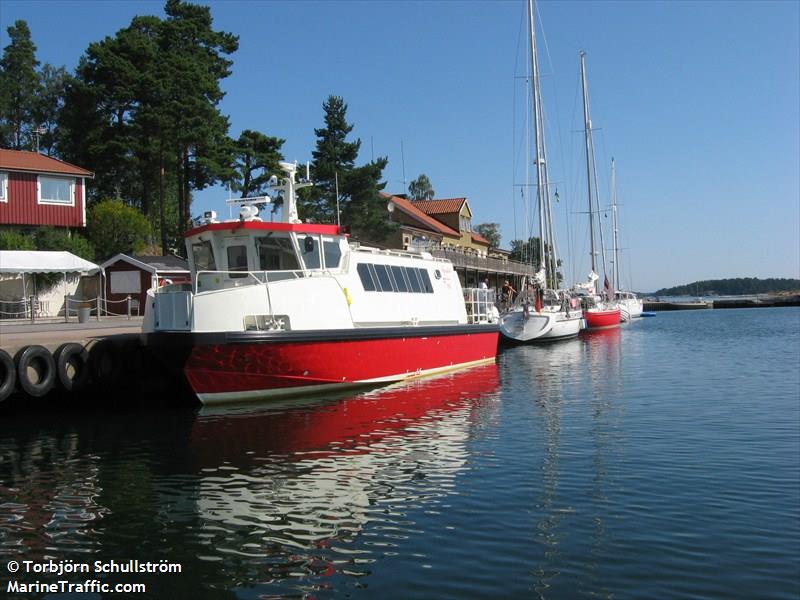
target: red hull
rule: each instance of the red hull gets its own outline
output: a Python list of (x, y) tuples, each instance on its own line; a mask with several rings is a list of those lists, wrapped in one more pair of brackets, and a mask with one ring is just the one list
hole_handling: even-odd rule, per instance
[(271, 340), (224, 344), (200, 344), (193, 347), (184, 367), (184, 372), (191, 387), (203, 402), (214, 401), (213, 395), (224, 394), (218, 401), (255, 396), (260, 393), (271, 395), (303, 392), (315, 386), (324, 386), (396, 381), (417, 375), (466, 366), (493, 359), (496, 355), (498, 332), (489, 332), (390, 338), (294, 341)]
[(496, 393), (500, 384), (498, 367), (493, 363), (456, 373), (409, 383), (373, 393), (350, 396), (333, 402), (327, 396), (317, 404), (302, 403), (296, 408), (277, 411), (258, 409), (245, 412), (225, 412), (222, 420), (213, 413), (198, 418), (192, 427), (191, 438), (197, 442), (193, 455), (200, 465), (218, 465), (222, 461), (235, 465), (252, 461), (254, 457), (277, 453), (303, 460), (307, 452), (315, 451), (315, 458), (321, 458), (328, 449), (340, 455), (344, 449), (349, 453), (369, 453), (372, 446), (386, 437), (404, 436), (416, 430), (416, 426), (430, 416), (479, 407), (479, 400)]
[(607, 310), (593, 310), (591, 309), (584, 311), (584, 318), (586, 321), (586, 329), (598, 329), (616, 327), (620, 325), (621, 318), (619, 308)]

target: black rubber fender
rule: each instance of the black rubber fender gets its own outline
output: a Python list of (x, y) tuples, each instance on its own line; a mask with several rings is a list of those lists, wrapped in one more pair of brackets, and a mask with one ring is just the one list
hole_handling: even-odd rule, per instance
[(89, 355), (89, 364), (93, 382), (101, 386), (119, 384), (120, 376), (123, 370), (123, 352), (114, 344), (108, 340), (101, 340), (90, 347)]
[(30, 345), (19, 350), (15, 357), (17, 379), (20, 387), (27, 395), (34, 397), (41, 397), (49, 393), (55, 384), (56, 374), (55, 361), (47, 348), (39, 345)]
[(85, 388), (90, 378), (89, 353), (83, 345), (73, 342), (65, 343), (58, 347), (53, 356), (55, 361), (57, 378), (62, 388), (69, 392), (76, 392)]
[(0, 402), (4, 401), (14, 392), (16, 383), (16, 372), (14, 360), (5, 350), (0, 349)]

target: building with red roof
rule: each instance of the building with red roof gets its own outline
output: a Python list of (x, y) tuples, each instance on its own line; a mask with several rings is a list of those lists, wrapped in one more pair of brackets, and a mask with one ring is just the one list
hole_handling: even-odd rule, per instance
[(400, 196), (387, 196), (392, 210), (392, 219), (400, 225), (399, 238), (391, 240), (391, 244), (406, 249), (430, 249), (438, 247), (456, 249), (486, 257), (490, 247), (490, 242), (473, 230), (471, 223), (472, 213), (466, 197), (416, 201), (412, 201)]
[(34, 152), (0, 149), (0, 225), (74, 227), (86, 227), (86, 180), (94, 177), (92, 172), (72, 164)]

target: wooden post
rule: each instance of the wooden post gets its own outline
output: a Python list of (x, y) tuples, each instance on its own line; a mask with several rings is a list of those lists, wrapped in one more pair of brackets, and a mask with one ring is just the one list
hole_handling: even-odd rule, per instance
[(98, 323), (100, 321), (101, 301), (100, 296), (98, 294), (96, 301), (97, 319)]
[(36, 323), (35, 322), (35, 311), (34, 300), (34, 296), (30, 295), (32, 296), (29, 296), (30, 318), (32, 324)]
[(69, 295), (65, 293), (64, 298), (64, 304), (65, 322), (69, 323)]
[(127, 317), (129, 321), (131, 317), (131, 298), (128, 294), (126, 298), (127, 302)]

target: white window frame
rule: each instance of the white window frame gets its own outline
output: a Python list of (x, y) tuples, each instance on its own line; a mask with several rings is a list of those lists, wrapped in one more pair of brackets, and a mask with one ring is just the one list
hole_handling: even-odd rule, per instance
[(8, 201), (8, 187), (9, 173), (7, 172), (0, 171), (0, 202), (7, 203)]
[[(75, 207), (75, 178), (50, 175), (39, 175), (37, 178), (37, 203), (49, 205)], [(70, 201), (68, 202), (56, 201), (42, 198), (42, 179), (66, 180), (69, 184), (70, 188)]]

